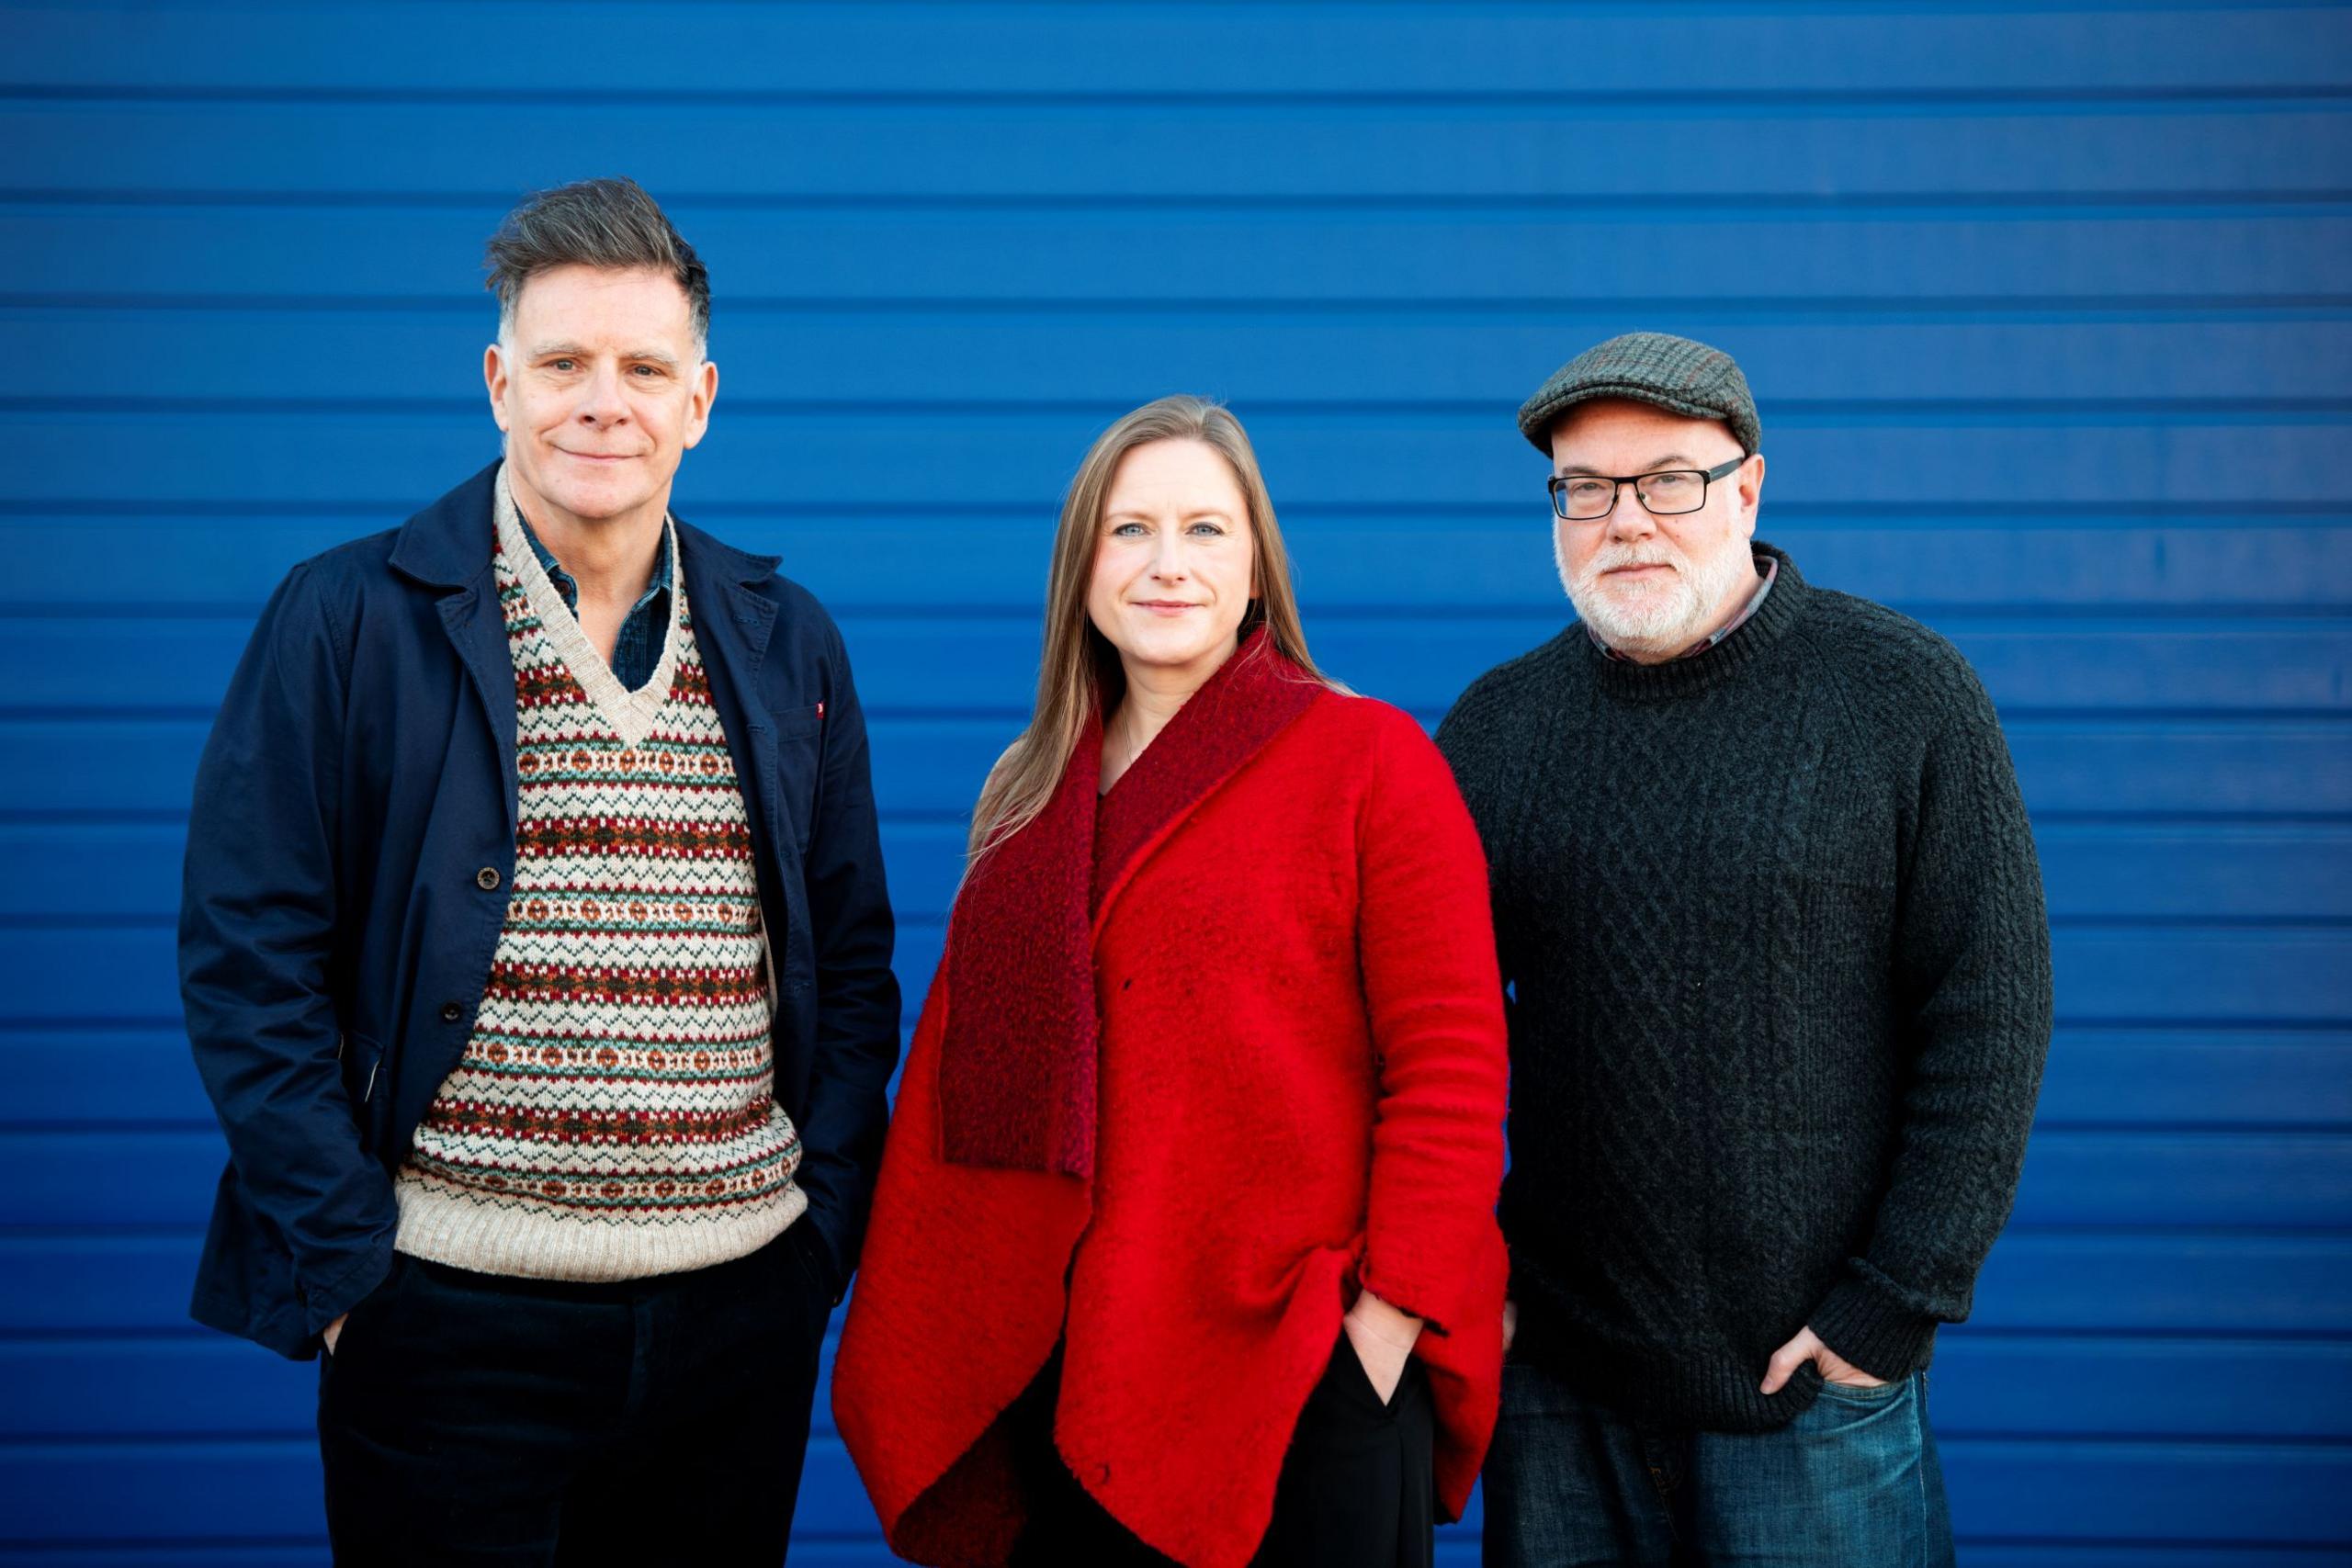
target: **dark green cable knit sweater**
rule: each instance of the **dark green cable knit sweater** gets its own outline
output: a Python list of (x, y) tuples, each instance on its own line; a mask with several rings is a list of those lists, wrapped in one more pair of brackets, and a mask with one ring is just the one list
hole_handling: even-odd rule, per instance
[(1586, 1395), (1641, 1417), (1724, 1431), (1771, 1429), (1810, 1404), (1820, 1381), (1809, 1364), (1775, 1397), (1758, 1393), (1770, 1353), (1808, 1323), (1833, 1351), (1878, 1378), (1897, 1379), (1928, 1363), (1937, 1324), (1966, 1316), (1976, 1273), (2013, 1201), (2052, 1024), (2048, 933), (2037, 862), (2011, 763), (1991, 705), (1963, 658), (1937, 634), (1878, 604), (1807, 585), (1784, 553), (1757, 545), (1781, 562), (1777, 582), (1752, 620), (1710, 651), (1654, 667), (1608, 660), (1578, 626), (1476, 682), (1438, 732), (1486, 844), (1502, 974), (1512, 989), (1510, 1161), (1501, 1208), (1521, 1318), (1516, 1354), (1555, 1370)]

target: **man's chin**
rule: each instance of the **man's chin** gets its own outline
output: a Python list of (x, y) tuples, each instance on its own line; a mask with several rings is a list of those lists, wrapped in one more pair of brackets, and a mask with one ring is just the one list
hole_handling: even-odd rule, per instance
[(1686, 604), (1648, 602), (1628, 604), (1613, 598), (1577, 605), (1580, 615), (1610, 646), (1634, 650), (1653, 650), (1688, 641), (1685, 633), (1692, 619)]
[(1601, 590), (1589, 597), (1597, 618), (1608, 624), (1663, 634), (1690, 614), (1689, 595), (1676, 591), (1678, 585), (1661, 585), (1656, 590)]
[(643, 505), (647, 498), (640, 484), (560, 483), (551, 486), (545, 499), (570, 515), (584, 522), (601, 522), (629, 513)]

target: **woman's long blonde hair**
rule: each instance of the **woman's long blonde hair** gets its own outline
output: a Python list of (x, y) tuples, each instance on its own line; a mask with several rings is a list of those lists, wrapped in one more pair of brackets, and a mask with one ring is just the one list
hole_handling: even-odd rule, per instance
[(1261, 625), (1268, 633), (1260, 647), (1271, 647), (1317, 681), (1331, 686), (1309, 658), (1274, 511), (1250, 442), (1237, 418), (1219, 403), (1186, 394), (1158, 399), (1120, 418), (1097, 438), (1080, 462), (1064, 499), (1048, 576), (1044, 639), (1036, 700), (1031, 722), (994, 765), (974, 808), (967, 864), (1020, 830), (1042, 811), (1058, 786), (1091, 713), (1113, 714), (1125, 694), (1125, 676), (1115, 649), (1091, 624), (1087, 603), (1103, 508), (1117, 466), (1128, 452), (1153, 442), (1175, 439), (1198, 441), (1222, 455), (1233, 471), (1245, 499), (1253, 545), (1256, 593), (1239, 626), (1242, 638)]

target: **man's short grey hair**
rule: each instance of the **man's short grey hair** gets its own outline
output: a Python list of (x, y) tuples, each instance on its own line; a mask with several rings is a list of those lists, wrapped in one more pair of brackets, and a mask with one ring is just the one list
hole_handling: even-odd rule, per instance
[(651, 269), (673, 276), (689, 302), (693, 335), (698, 350), (707, 346), (709, 319), (709, 288), (707, 269), (649, 194), (631, 178), (608, 177), (580, 181), (534, 194), (510, 211), (486, 245), (487, 287), (499, 299), (501, 342), (509, 339), (517, 299), (526, 282), (537, 273), (574, 264), (616, 270)]

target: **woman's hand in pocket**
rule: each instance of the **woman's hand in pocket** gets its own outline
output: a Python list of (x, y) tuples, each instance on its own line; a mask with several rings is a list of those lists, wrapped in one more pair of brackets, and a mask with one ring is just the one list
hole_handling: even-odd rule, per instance
[(1366, 1290), (1343, 1318), (1343, 1328), (1361, 1364), (1384, 1404), (1393, 1399), (1422, 1326), (1421, 1320), (1405, 1313)]

